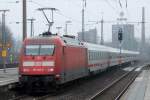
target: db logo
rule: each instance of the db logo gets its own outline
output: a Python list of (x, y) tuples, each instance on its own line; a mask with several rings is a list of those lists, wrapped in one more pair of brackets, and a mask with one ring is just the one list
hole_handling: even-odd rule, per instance
[(35, 62), (35, 66), (42, 66), (42, 62)]

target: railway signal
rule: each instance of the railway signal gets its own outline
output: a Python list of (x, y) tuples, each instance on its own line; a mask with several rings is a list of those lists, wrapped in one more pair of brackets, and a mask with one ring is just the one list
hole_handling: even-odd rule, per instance
[(122, 28), (119, 28), (118, 33), (118, 39), (120, 42), (120, 59), (119, 57), (120, 60), (119, 62), (120, 64), (121, 67), (121, 53), (122, 45), (121, 45), (123, 38), (123, 33)]
[(118, 32), (118, 40), (121, 42), (123, 39), (123, 33), (121, 27)]

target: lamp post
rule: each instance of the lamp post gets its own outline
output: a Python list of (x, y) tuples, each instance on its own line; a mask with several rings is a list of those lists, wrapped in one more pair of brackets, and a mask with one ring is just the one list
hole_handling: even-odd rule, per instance
[(23, 23), (23, 27), (22, 25), (23, 29), (23, 41), (27, 36), (27, 11), (26, 7), (27, 9), (26, 4), (26, 0), (23, 0), (23, 4), (22, 2), (23, 6), (22, 4), (23, 8), (22, 11), (23, 9), (23, 19), (22, 17)]
[(30, 21), (31, 27), (31, 31), (30, 35), (31, 37), (34, 36), (34, 23), (35, 19), (33, 18), (27, 20)]
[(59, 34), (60, 33), (60, 29), (62, 29), (62, 27), (56, 27), (57, 31), (58, 29), (57, 33)]
[(67, 35), (68, 31), (68, 24), (72, 23), (70, 22), (72, 21), (66, 21), (65, 24), (65, 35)]
[(5, 74), (6, 72), (6, 60), (7, 52), (6, 41), (6, 37), (5, 24), (5, 16), (7, 11), (8, 13), (9, 9), (4, 9), (6, 10), (0, 10), (0, 12), (4, 12), (2, 14), (2, 50), (3, 64), (3, 70)]

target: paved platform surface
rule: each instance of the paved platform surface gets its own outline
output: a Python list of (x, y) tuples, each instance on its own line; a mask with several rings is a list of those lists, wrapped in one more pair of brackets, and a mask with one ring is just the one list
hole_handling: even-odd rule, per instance
[(16, 68), (8, 68), (7, 70), (6, 68), (6, 73), (3, 72), (3, 69), (0, 69), (0, 86), (8, 85), (9, 84), (13, 83), (18, 82), (18, 69)]
[(136, 78), (133, 84), (129, 87), (128, 91), (126, 91), (126, 92), (122, 97), (120, 100), (150, 100), (150, 69), (148, 70), (143, 70), (141, 74)]

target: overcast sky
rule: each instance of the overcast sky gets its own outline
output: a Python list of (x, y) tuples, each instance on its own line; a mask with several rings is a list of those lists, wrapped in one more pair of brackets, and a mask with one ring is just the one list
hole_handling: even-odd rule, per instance
[[(61, 31), (62, 35), (64, 33), (65, 21), (69, 20), (72, 21), (71, 25), (68, 25), (68, 33), (71, 34), (76, 35), (78, 31), (81, 31), (81, 18), (82, 0), (27, 0), (27, 12), (28, 10), (27, 15), (28, 18), (32, 18), (32, 17), (36, 19), (34, 29), (35, 34), (37, 35), (47, 30), (47, 25), (46, 27), (47, 22), (42, 13), (36, 10), (37, 8), (46, 7), (54, 7), (60, 10), (56, 12), (55, 11), (54, 16), (55, 22), (52, 30), (55, 34), (57, 32), (56, 27), (59, 26), (64, 27)], [(124, 11), (125, 15), (128, 19), (128, 21), (141, 21), (141, 10), (144, 5), (146, 12), (146, 22), (150, 22), (150, 1), (148, 0), (128, 0), (127, 7), (126, 9), (126, 5), (125, 0), (121, 0), (122, 5), (122, 9), (120, 6), (118, 0), (87, 0), (87, 4), (85, 14), (85, 23), (87, 24), (91, 24), (87, 21), (99, 21), (103, 15), (105, 21), (116, 21), (116, 20), (119, 16), (119, 12)], [(8, 12), (6, 18), (7, 24), (10, 28), (13, 33), (13, 37), (21, 39), (22, 37), (22, 24), (17, 24), (14, 22), (22, 22), (22, 0), (18, 0), (21, 2), (17, 3), (13, 3), (17, 0), (0, 0), (0, 9), (10, 9), (10, 12)], [(114, 23), (105, 23), (104, 26), (104, 37), (105, 41), (111, 41), (112, 33), (111, 25)], [(135, 36), (139, 38), (141, 29), (141, 24), (135, 24)], [(91, 25), (86, 25), (85, 28), (86, 30), (97, 27), (99, 36), (100, 36), (100, 24), (96, 25), (95, 24)], [(150, 24), (148, 23), (146, 25), (146, 37), (149, 38), (150, 36)], [(30, 34), (30, 23), (28, 23), (28, 37)], [(45, 12), (49, 15), (48, 17), (50, 18), (50, 12)]]

